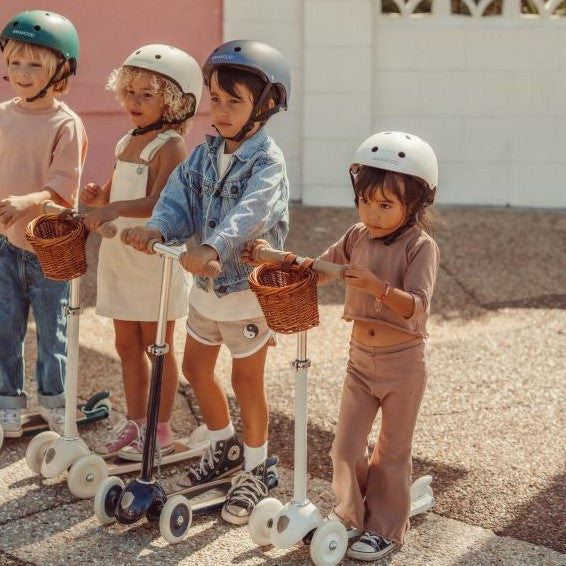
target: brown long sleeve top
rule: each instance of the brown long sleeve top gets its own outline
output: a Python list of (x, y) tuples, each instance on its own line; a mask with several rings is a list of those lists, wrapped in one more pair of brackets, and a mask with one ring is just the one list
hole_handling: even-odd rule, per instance
[(343, 318), (348, 321), (357, 320), (376, 322), (425, 338), (427, 334), (426, 327), (435, 282), (439, 264), (440, 253), (436, 242), (425, 232), (415, 226), (403, 233), (388, 247), (378, 239), (372, 237), (367, 229), (361, 222), (350, 227), (343, 237), (324, 252), (319, 259), (340, 264), (349, 264), (367, 268), (378, 277), (390, 283), (392, 287), (400, 289), (412, 295), (415, 309), (409, 318), (404, 318), (384, 305), (378, 313), (375, 308), (375, 298), (371, 293), (346, 285), (346, 292)]

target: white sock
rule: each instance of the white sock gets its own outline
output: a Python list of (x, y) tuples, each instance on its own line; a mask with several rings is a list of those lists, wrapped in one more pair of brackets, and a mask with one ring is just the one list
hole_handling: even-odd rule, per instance
[(213, 450), (217, 442), (229, 439), (230, 438), (235, 435), (235, 430), (231, 421), (227, 426), (221, 429), (217, 430), (208, 430), (209, 437)]
[(267, 458), (267, 442), (261, 446), (257, 447), (251, 447), (244, 443), (244, 471), (250, 471), (259, 465), (265, 462)]

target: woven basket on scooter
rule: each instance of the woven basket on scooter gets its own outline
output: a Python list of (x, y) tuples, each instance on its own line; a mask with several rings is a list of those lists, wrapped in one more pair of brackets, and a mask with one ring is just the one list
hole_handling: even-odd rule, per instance
[(317, 274), (307, 267), (294, 265), (264, 264), (254, 269), (249, 275), (248, 280), (251, 288), (257, 297), (269, 327), (276, 332), (287, 334), (305, 331), (318, 325), (319, 321), (317, 294)]
[(67, 216), (61, 216), (54, 214), (43, 214), (31, 221), (26, 228), (25, 233), (37, 256), (45, 276), (50, 279), (61, 281), (66, 281), (83, 275), (87, 269), (85, 245), (87, 234), (87, 230), (80, 219)]

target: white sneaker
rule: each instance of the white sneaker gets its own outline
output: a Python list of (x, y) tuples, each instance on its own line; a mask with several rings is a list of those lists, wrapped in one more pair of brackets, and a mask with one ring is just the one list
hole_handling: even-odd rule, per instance
[(338, 517), (333, 510), (329, 514), (327, 518), (330, 520), (334, 520), (344, 524), (348, 536), (348, 540), (351, 540), (361, 535), (363, 531), (347, 524)]
[(21, 437), (23, 430), (22, 431), (21, 408), (0, 408), (0, 424), (6, 437)]
[(48, 424), (50, 429), (55, 432), (62, 436), (64, 432), (65, 416), (65, 407), (47, 408), (40, 405), (39, 408), (39, 412), (41, 416)]

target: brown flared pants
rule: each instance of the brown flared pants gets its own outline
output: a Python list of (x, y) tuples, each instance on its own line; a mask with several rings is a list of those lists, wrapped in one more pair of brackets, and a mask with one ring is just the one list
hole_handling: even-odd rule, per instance
[[(412, 470), (411, 451), (413, 433), (426, 381), (423, 340), (418, 338), (407, 343), (385, 348), (366, 346), (352, 339), (346, 378), (344, 383), (339, 416), (331, 452), (333, 464), (333, 488), (338, 501), (334, 511), (347, 524), (365, 531), (369, 531), (401, 544), (409, 524), (411, 474)], [(368, 437), (379, 408), (382, 413), (381, 429), (373, 454), (369, 455)]]

